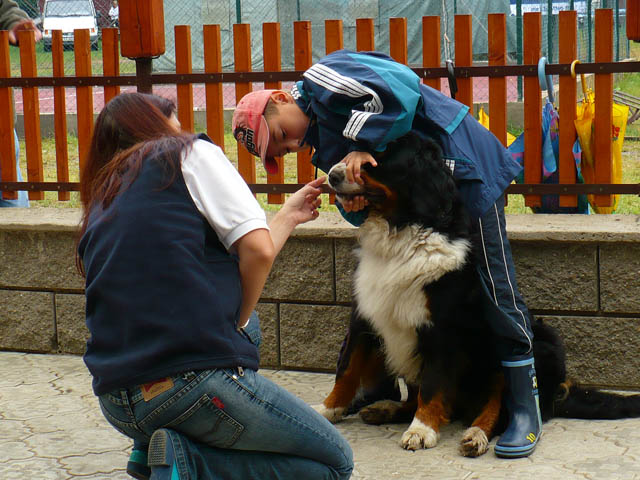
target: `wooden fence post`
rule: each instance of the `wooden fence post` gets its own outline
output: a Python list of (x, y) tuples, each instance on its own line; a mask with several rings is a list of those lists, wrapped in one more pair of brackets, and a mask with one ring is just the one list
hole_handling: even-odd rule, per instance
[[(279, 23), (265, 23), (263, 26), (263, 44), (264, 66), (265, 71), (281, 71), (281, 35)], [(285, 165), (282, 157), (274, 157), (278, 167), (278, 171), (273, 174), (267, 172), (267, 183), (285, 183), (284, 171)], [(267, 202), (270, 204), (283, 204), (285, 198), (284, 194), (267, 194)], [(282, 86), (280, 81), (264, 83), (265, 89), (273, 89), (280, 90)]]
[[(594, 155), (595, 183), (612, 184), (612, 136), (613, 114), (613, 75), (610, 73), (596, 74), (594, 81), (595, 106), (594, 123)], [(595, 63), (602, 63), (613, 62), (613, 18), (611, 9), (597, 9), (595, 13)], [(594, 202), (596, 206), (608, 207), (613, 205), (613, 195), (594, 195)]]
[(360, 18), (356, 20), (356, 51), (371, 51), (375, 50), (375, 41), (374, 22), (372, 18)]
[[(233, 24), (234, 51), (235, 72), (249, 72), (252, 70), (251, 59), (251, 36), (249, 24)], [(243, 147), (238, 146), (238, 171), (247, 183), (255, 183), (256, 179), (255, 158)], [(235, 86), (236, 96), (236, 104), (247, 94), (252, 91), (252, 86), (251, 82), (236, 82)]]
[[(176, 74), (192, 74), (191, 40), (191, 33), (189, 25), (176, 25), (174, 28), (176, 68)], [(177, 85), (177, 105), (178, 111), (177, 115), (182, 129), (190, 132), (194, 131), (193, 85), (189, 83)]]
[[(500, 140), (503, 145), (507, 146), (507, 102), (506, 77), (489, 77), (489, 104), (490, 122), (489, 126), (492, 133)], [(506, 17), (504, 13), (488, 14), (488, 64), (491, 66), (501, 66), (506, 64), (506, 53), (507, 49), (506, 30)]]
[[(0, 112), (4, 112), (0, 117), (0, 181), (13, 182), (17, 181), (17, 176), (15, 156), (14, 127), (14, 105), (11, 91), (11, 87), (2, 87), (0, 90)], [(0, 78), (11, 78), (11, 73), (10, 58), (8, 36), (8, 31), (0, 31)], [(2, 191), (2, 198), (7, 199), (18, 199), (18, 191)]]
[[(454, 25), (455, 31), (454, 35), (455, 39), (455, 66), (472, 66), (472, 15), (455, 15)], [(473, 117), (473, 78), (457, 78), (458, 93), (456, 99), (465, 104), (469, 107), (469, 112)]]
[[(541, 183), (542, 178), (541, 163), (541, 150), (542, 132), (541, 128), (542, 116), (541, 91), (538, 76), (525, 76), (524, 81), (524, 178), (526, 184)], [(537, 65), (541, 54), (541, 12), (528, 12), (523, 15), (523, 38), (527, 38), (523, 50), (523, 63)], [(525, 205), (531, 207), (541, 206), (541, 195), (525, 195)]]
[[(38, 87), (22, 87), (23, 99), (25, 139), (25, 146), (27, 162), (27, 176), (29, 182), (44, 182), (43, 167), (39, 104)], [(22, 77), (37, 77), (37, 71), (35, 51), (35, 36), (33, 31), (18, 31), (21, 71)], [(29, 200), (44, 200), (44, 191), (28, 191)]]
[(152, 93), (152, 85), (150, 79), (152, 62), (152, 58), (165, 53), (165, 44), (163, 0), (121, 0), (119, 6), (119, 16), (121, 43), (121, 52), (122, 56), (135, 59), (136, 65), (137, 88), (139, 92)]
[[(67, 125), (66, 114), (66, 100), (65, 87), (57, 85), (54, 89), (54, 128), (57, 170), (57, 178), (59, 182), (68, 182), (69, 180)], [(56, 77), (64, 77), (64, 62), (62, 33), (61, 29), (52, 31), (52, 46), (51, 50), (52, 54), (53, 74)], [(70, 200), (70, 192), (59, 191), (58, 196), (58, 200), (66, 201)], [(105, 98), (107, 95), (107, 87), (105, 87)]]
[(389, 18), (389, 26), (390, 56), (396, 61), (406, 65), (408, 62), (408, 51), (407, 28), (407, 18)]
[[(574, 122), (576, 118), (576, 104), (577, 100), (576, 89), (576, 79), (569, 75), (559, 75), (559, 145), (558, 178), (560, 184), (574, 184), (576, 180), (576, 168), (572, 149), (576, 139), (576, 131)], [(559, 63), (571, 63), (577, 59), (577, 11), (559, 11), (559, 26), (558, 30), (559, 48)], [(560, 195), (559, 200), (559, 207), (577, 207), (577, 196), (571, 195)]]
[[(311, 21), (296, 21), (294, 24), (294, 68), (297, 70), (305, 70), (311, 67), (312, 62)], [(297, 161), (298, 183), (306, 183), (312, 180), (314, 167), (311, 163), (311, 156), (307, 150), (297, 152)]]
[[(207, 132), (210, 138), (225, 152), (224, 132), (223, 83), (205, 83), (205, 90), (206, 114)], [(221, 39), (220, 25), (204, 25), (203, 30), (204, 52), (204, 68), (206, 73), (222, 73), (222, 62)]]
[[(424, 16), (422, 19), (422, 37), (423, 59), (423, 66), (438, 68), (441, 66), (441, 41), (440, 16)], [(423, 83), (437, 90), (441, 90), (441, 79), (439, 78), (425, 78)]]
[[(76, 86), (77, 110), (77, 133), (78, 139), (79, 171), (81, 179), (85, 163), (90, 147), (93, 128), (93, 88), (90, 86)], [(90, 38), (88, 29), (83, 29), (74, 31), (74, 46), (75, 68), (76, 76), (92, 76), (91, 53)]]

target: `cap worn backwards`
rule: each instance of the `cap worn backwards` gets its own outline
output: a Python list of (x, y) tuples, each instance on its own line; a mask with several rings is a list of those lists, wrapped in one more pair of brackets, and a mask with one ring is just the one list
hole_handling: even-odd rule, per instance
[(244, 96), (237, 105), (232, 118), (232, 129), (235, 139), (245, 147), (251, 154), (260, 158), (267, 172), (272, 174), (278, 172), (278, 165), (274, 158), (266, 155), (270, 136), (268, 125), (264, 116), (264, 110), (272, 94), (276, 90), (258, 90), (250, 93)]

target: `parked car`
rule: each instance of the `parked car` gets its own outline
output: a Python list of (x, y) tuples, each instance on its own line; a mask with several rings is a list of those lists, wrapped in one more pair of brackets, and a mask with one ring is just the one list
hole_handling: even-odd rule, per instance
[(92, 0), (45, 0), (42, 18), (43, 42), (45, 51), (50, 51), (52, 42), (52, 30), (62, 30), (63, 45), (66, 49), (72, 47), (74, 43), (74, 30), (79, 29), (89, 29), (90, 33), (90, 40), (92, 49), (96, 50), (98, 46), (99, 32), (98, 28), (96, 11)]

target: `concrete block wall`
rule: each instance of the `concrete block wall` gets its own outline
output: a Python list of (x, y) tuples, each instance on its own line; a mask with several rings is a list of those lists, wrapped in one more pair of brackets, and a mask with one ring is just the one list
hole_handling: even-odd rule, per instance
[[(507, 217), (508, 231), (514, 255), (520, 288), (532, 312), (546, 318), (561, 331), (567, 347), (569, 374), (587, 384), (623, 389), (640, 389), (640, 216), (517, 215)], [(277, 259), (257, 308), (263, 327), (262, 366), (333, 372), (349, 319), (356, 229), (342, 220), (338, 214), (324, 213), (316, 222), (298, 227)], [(0, 350), (52, 353), (82, 354), (88, 333), (84, 324), (83, 280), (75, 268), (75, 238), (81, 212), (71, 209), (0, 209)]]

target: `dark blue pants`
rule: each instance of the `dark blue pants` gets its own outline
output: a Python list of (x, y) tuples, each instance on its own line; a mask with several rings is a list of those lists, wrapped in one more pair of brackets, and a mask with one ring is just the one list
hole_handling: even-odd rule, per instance
[(531, 354), (533, 337), (529, 313), (524, 301), (518, 289), (510, 246), (506, 235), (504, 208), (504, 197), (500, 197), (492, 207), (478, 219), (478, 233), (481, 244), (477, 268), (481, 278), (485, 293), (485, 311), (488, 315), (490, 325), (497, 338), (498, 355), (504, 360)]

